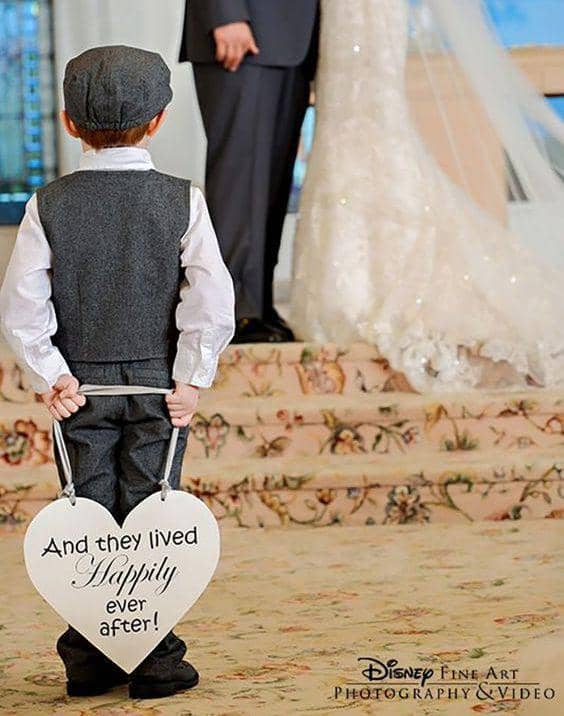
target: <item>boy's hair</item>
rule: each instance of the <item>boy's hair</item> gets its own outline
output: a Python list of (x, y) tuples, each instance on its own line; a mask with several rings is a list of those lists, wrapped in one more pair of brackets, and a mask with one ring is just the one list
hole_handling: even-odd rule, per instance
[(127, 146), (135, 145), (141, 141), (147, 132), (149, 127), (150, 121), (140, 125), (123, 130), (115, 129), (88, 129), (84, 127), (77, 126), (76, 129), (81, 139), (87, 144), (94, 149), (100, 149), (112, 147)]

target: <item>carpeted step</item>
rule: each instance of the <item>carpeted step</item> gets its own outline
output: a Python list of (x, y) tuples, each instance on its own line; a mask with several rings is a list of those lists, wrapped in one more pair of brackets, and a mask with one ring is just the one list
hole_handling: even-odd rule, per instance
[[(484, 451), (478, 454), (443, 453), (439, 456), (423, 456), (415, 462), (410, 456), (382, 455), (335, 455), (304, 458), (275, 458), (240, 460), (193, 460), (186, 465), (183, 480), (184, 488), (204, 499), (225, 526), (255, 527), (341, 524), (412, 523), (557, 517), (564, 517), (564, 463), (560, 447), (543, 450), (526, 450), (505, 454), (499, 451)], [(26, 521), (56, 493), (53, 466), (45, 464), (6, 482), (0, 505), (5, 521)]]
[(486, 449), (506, 451), (537, 447), (564, 447), (564, 392), (536, 391), (422, 395), (398, 392), (357, 395), (318, 395), (227, 400), (211, 392), (203, 396), (197, 413), (192, 421), (189, 454), (191, 458), (295, 457), (328, 454), (408, 454), (414, 456), (444, 452), (473, 452)]
[[(316, 395), (295, 397), (257, 398), (246, 400), (221, 398), (213, 392), (204, 393), (192, 422), (187, 459), (206, 458), (300, 457), (330, 454), (390, 454), (419, 456), (447, 452), (477, 452), (483, 450), (515, 450), (564, 446), (564, 395), (556, 392), (536, 390), (524, 392), (502, 392), (430, 395), (424, 396), (407, 393), (380, 393), (368, 395)], [(0, 445), (3, 461), (13, 471), (43, 462), (50, 449), (50, 416), (41, 403), (3, 403), (0, 427)]]
[(221, 357), (214, 390), (217, 394), (226, 397), (266, 397), (329, 394), (333, 393), (358, 394), (386, 391), (413, 391), (403, 374), (393, 371), (388, 362), (375, 347), (360, 343), (344, 347), (333, 344), (321, 345), (295, 342), (284, 344), (252, 344), (229, 347)]
[[(410, 391), (410, 386), (402, 375), (392, 370), (387, 362), (374, 347), (360, 343), (344, 348), (332, 344), (322, 345), (297, 343), (281, 344), (251, 344), (228, 347), (221, 357), (213, 391), (217, 396), (234, 398), (269, 397), (287, 395), (309, 395), (335, 393), (358, 394), (393, 390)], [(25, 376), (17, 365), (12, 354), (5, 344), (0, 344), (0, 399), (15, 402), (31, 402), (35, 399)]]
[(498, 452), (484, 452), (478, 455), (446, 453), (438, 457), (423, 457), (415, 462), (408, 456), (329, 456), (301, 459), (272, 458), (265, 460), (232, 461), (222, 460), (215, 462), (193, 460), (183, 481), (186, 488), (205, 499), (218, 515), (234, 525), (261, 526), (344, 523), (349, 524), (472, 520), (481, 519), (515, 519), (564, 515), (564, 462), (561, 449), (550, 449), (542, 452), (526, 450), (506, 456)]

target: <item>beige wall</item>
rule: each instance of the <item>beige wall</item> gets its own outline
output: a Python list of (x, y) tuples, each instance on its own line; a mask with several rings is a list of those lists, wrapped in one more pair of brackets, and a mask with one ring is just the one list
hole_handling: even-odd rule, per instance
[(531, 48), (512, 49), (511, 54), (512, 58), (527, 76), (541, 94), (564, 94), (564, 47), (550, 48)]
[[(502, 222), (507, 224), (506, 178), (504, 154), (486, 114), (461, 70), (456, 66), (456, 60), (449, 56), (426, 57), (424, 63), (418, 53), (409, 57), (406, 75), (413, 116), (422, 137), (443, 169), (459, 184), (473, 196), (474, 200)], [(544, 94), (564, 94), (564, 48), (525, 48), (511, 51), (512, 58), (538, 90)], [(445, 117), (449, 125), (456, 128), (451, 144), (447, 141), (445, 131)], [(428, 64), (432, 65), (433, 87), (428, 82)], [(440, 106), (435, 100), (434, 92), (441, 98)]]
[(443, 54), (422, 56), (417, 53), (410, 53), (406, 68), (406, 81), (411, 113), (419, 134), (444, 172), (472, 196), (477, 203), (503, 223), (507, 222), (507, 205), (503, 150), (481, 102), (453, 56)]

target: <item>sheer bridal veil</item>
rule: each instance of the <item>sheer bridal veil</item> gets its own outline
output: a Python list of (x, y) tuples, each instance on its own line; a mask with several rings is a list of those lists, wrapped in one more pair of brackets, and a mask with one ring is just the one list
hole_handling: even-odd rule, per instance
[(409, 32), (410, 48), (406, 71), (406, 85), (414, 119), (425, 142), (445, 171), (483, 207), (511, 229), (529, 249), (553, 268), (564, 269), (564, 124), (497, 41), (481, 0), (409, 0)]

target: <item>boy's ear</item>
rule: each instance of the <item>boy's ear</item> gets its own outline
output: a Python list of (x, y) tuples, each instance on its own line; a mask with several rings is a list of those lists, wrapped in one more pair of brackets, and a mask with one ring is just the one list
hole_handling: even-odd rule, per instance
[(79, 138), (79, 134), (77, 130), (76, 126), (64, 108), (60, 113), (60, 119), (66, 132), (73, 138)]
[(146, 133), (146, 136), (151, 137), (155, 135), (158, 131), (162, 125), (165, 119), (167, 114), (165, 109), (163, 109), (150, 121), (149, 126)]

